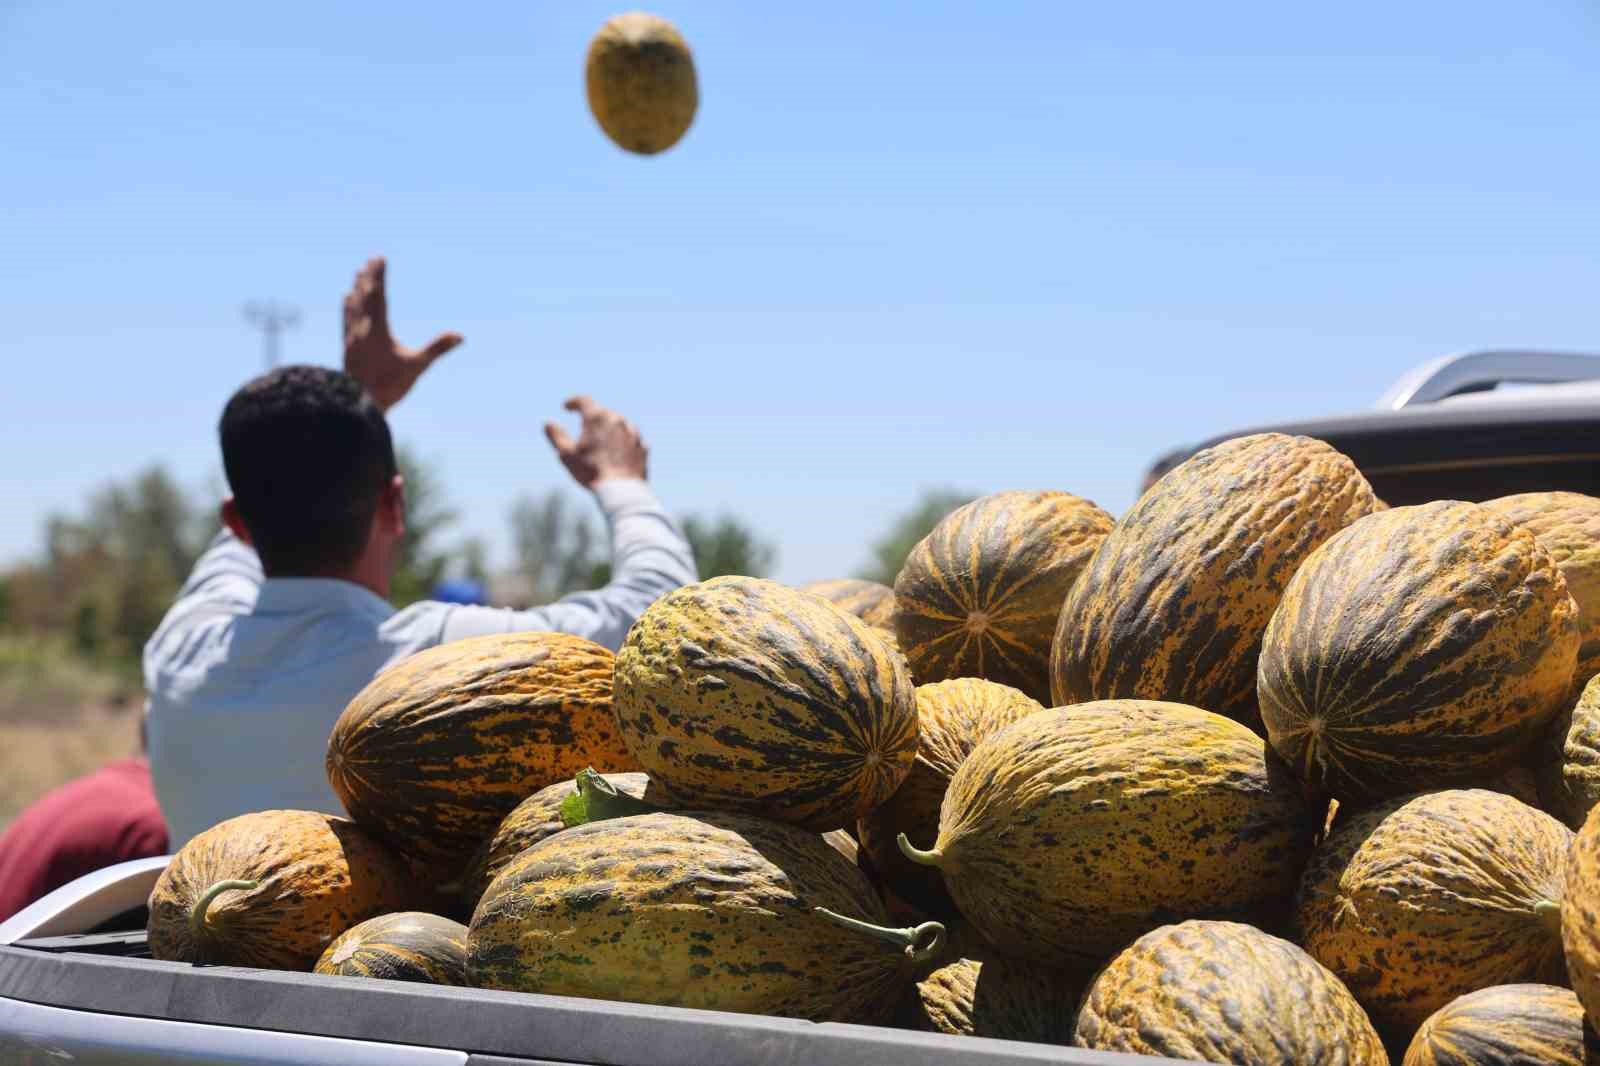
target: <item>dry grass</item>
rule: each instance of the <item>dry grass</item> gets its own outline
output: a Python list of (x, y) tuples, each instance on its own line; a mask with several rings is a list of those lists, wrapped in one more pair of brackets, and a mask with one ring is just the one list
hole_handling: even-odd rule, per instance
[(42, 794), (111, 760), (132, 754), (138, 747), (138, 727), (142, 703), (136, 686), (127, 675), (90, 666), (65, 654), (59, 645), (33, 638), (0, 638), (0, 828)]
[(82, 707), (51, 721), (0, 721), (0, 827), (10, 822), (22, 809), (48, 791), (73, 778), (94, 771), (107, 762), (136, 752), (138, 741), (138, 714), (126, 708)]

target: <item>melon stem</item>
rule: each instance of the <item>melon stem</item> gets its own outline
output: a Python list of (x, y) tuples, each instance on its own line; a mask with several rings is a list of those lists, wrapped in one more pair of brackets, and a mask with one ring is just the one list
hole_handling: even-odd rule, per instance
[(1542, 900), (1534, 906), (1533, 911), (1535, 915), (1549, 932), (1559, 937), (1561, 933), (1562, 922), (1561, 915), (1561, 904), (1550, 900)]
[(813, 907), (813, 913), (844, 927), (900, 946), (912, 961), (920, 963), (933, 958), (943, 946), (945, 939), (945, 930), (942, 924), (930, 921), (914, 927), (895, 928), (882, 926), (847, 917), (823, 907)]
[(251, 890), (257, 888), (260, 883), (256, 880), (224, 880), (215, 883), (206, 889), (190, 908), (189, 921), (191, 931), (196, 938), (203, 935), (207, 911), (212, 902), (223, 892), (237, 890)]
[[(578, 772), (574, 782), (576, 792), (581, 801), (581, 811), (572, 811), (564, 804), (562, 810), (562, 821), (569, 828), (598, 821), (656, 812), (661, 809), (621, 792), (591, 767)], [(569, 819), (568, 814), (576, 815)]]
[(911, 861), (922, 865), (938, 867), (943, 856), (937, 848), (925, 851), (915, 848), (903, 832), (897, 835), (897, 842), (899, 849), (904, 856)]

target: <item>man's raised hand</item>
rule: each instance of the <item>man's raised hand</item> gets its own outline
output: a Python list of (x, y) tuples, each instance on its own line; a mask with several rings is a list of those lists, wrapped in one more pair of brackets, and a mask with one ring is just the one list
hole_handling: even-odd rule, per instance
[(571, 475), (582, 487), (592, 488), (600, 482), (612, 479), (644, 479), (647, 475), (648, 450), (631, 422), (615, 412), (596, 404), (590, 397), (579, 395), (566, 401), (563, 408), (581, 415), (580, 439), (574, 441), (565, 429), (553, 422), (545, 423), (546, 436)]
[(381, 257), (370, 259), (357, 274), (343, 306), (344, 370), (367, 388), (381, 408), (387, 410), (400, 401), (432, 362), (461, 343), (463, 339), (459, 333), (443, 332), (419, 349), (409, 349), (396, 343), (389, 330), (385, 283), (386, 261)]

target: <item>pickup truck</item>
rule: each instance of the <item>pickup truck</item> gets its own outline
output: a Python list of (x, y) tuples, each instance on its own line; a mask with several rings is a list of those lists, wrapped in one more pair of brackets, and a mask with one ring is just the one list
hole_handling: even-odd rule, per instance
[[(152, 960), (146, 948), (144, 902), (167, 859), (158, 857), (107, 868), (65, 886), (0, 925), (0, 1064), (199, 1066), (242, 1062), (278, 1066), (336, 1063), (351, 1066), (505, 1066), (564, 1063), (603, 1066), (704, 1066), (747, 1063), (931, 1066), (942, 1064), (1112, 1066), (1168, 1061), (1040, 1045), (702, 1011), (215, 966), (202, 967)], [(1600, 495), (1600, 356), (1504, 351), (1471, 353), (1429, 363), (1398, 381), (1373, 412), (1263, 428), (1318, 436), (1351, 456), (1386, 501), (1400, 505), (1440, 498), (1481, 499), (1523, 491), (1564, 489)], [(1154, 474), (1198, 449), (1232, 434), (1165, 455)]]

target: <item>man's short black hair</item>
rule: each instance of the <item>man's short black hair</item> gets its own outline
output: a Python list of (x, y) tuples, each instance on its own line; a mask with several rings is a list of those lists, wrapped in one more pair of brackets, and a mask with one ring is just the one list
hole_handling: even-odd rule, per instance
[(267, 573), (282, 576), (328, 574), (353, 565), (363, 551), (382, 492), (397, 471), (390, 429), (375, 401), (353, 377), (327, 368), (299, 365), (282, 367), (249, 382), (236, 392), (226, 406), (219, 425), (224, 468), (238, 510)]

